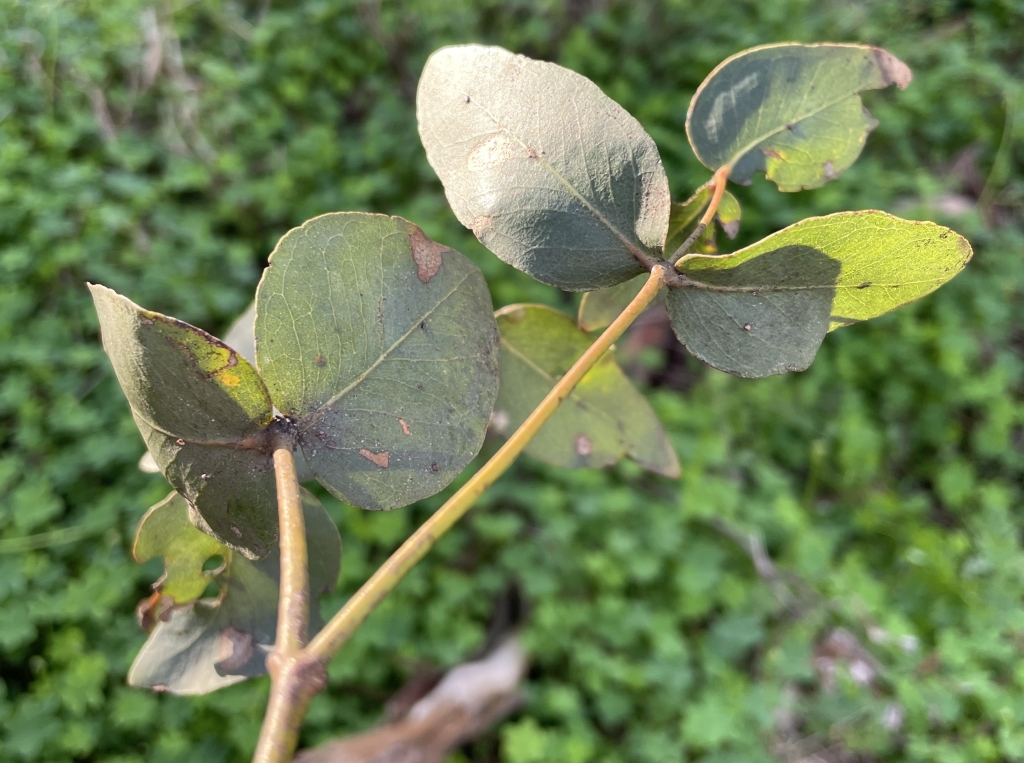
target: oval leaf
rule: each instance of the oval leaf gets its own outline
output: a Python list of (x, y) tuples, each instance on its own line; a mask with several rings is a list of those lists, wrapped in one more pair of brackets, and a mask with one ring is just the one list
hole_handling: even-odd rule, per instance
[[(608, 466), (626, 455), (646, 469), (672, 477), (679, 475), (678, 460), (655, 413), (615, 362), (610, 351), (582, 380), (571, 395), (545, 424), (526, 448), (526, 453), (553, 465), (570, 468)], [(568, 316), (542, 305), (512, 305), (497, 313), (502, 346), (501, 359), (501, 387), (493, 419), (496, 430), (505, 435), (516, 430), (552, 388), (556, 382), (590, 346), (592, 339)]]
[(742, 376), (760, 377), (808, 367), (828, 330), (880, 315), (928, 294), (959, 273), (972, 255), (969, 242), (951, 230), (932, 223), (908, 221), (877, 211), (840, 213), (802, 221), (733, 254), (715, 258), (697, 258), (683, 262), (682, 271), (701, 286), (671, 290), (667, 298), (670, 319), (678, 337), (694, 355), (718, 369)]
[(411, 503), (445, 488), (479, 451), (497, 392), (498, 372), (498, 339), (489, 291), (478, 268), (458, 252), (430, 241), (418, 227), (400, 218), (358, 213), (337, 213), (315, 218), (280, 239), (257, 291), (256, 342), (258, 363), (276, 406), (297, 423), (301, 448), (315, 477), (340, 499), (367, 509), (390, 509)]
[[(135, 547), (139, 559), (164, 556), (167, 574), (157, 586), (159, 595), (171, 596), (171, 589), (195, 591), (201, 579), (204, 587), (210, 576), (221, 588), (217, 599), (176, 600), (170, 608), (160, 607), (156, 625), (134, 661), (127, 678), (130, 685), (182, 694), (203, 694), (266, 673), (265, 660), (272, 649), (276, 630), (280, 561), (277, 548), (261, 561), (253, 562), (212, 541), (189, 523), (187, 503), (176, 492), (148, 511), (138, 530)], [(320, 628), (318, 598), (333, 589), (339, 572), (341, 543), (337, 529), (315, 496), (302, 489), (303, 509), (308, 543), (312, 633)], [(202, 562), (215, 553), (224, 559), (223, 569), (211, 575), (201, 571)]]
[(416, 100), (420, 135), (430, 163), (440, 177), (456, 217), (502, 260), (544, 282), (567, 290), (582, 291), (618, 284), (646, 270), (638, 260), (660, 256), (668, 222), (670, 198), (667, 179), (655, 144), (638, 122), (587, 78), (551, 63), (537, 61), (494, 47), (469, 45), (443, 48), (430, 57), (421, 76)]
[(264, 556), (274, 544), (277, 534), (276, 487), (266, 428), (273, 418), (270, 396), (252, 365), (220, 340), (187, 323), (142, 308), (103, 286), (89, 285), (100, 321), (103, 344), (150, 453), (170, 484), (188, 500), (195, 524), (219, 541), (255, 559)]
[(876, 47), (840, 44), (779, 44), (749, 49), (725, 60), (708, 77), (693, 96), (685, 123), (690, 143), (701, 162), (713, 170), (731, 166), (730, 180), (746, 183), (754, 172), (763, 171), (785, 192), (818, 187), (838, 176), (855, 161), (876, 122), (864, 108), (858, 93), (895, 84), (902, 90), (911, 82), (911, 72), (904, 63), (886, 51)]

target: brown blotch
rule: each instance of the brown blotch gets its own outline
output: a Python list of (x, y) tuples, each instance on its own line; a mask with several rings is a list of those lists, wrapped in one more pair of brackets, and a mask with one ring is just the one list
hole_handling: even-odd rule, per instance
[(742, 328), (746, 332), (750, 332), (752, 329), (752, 324), (748, 323), (745, 323)]
[(872, 48), (874, 57), (886, 85), (895, 84), (901, 90), (906, 88), (912, 80), (913, 76), (909, 67), (895, 56), (880, 48)]
[(389, 452), (385, 451), (379, 453), (375, 453), (362, 447), (359, 452), (362, 456), (376, 465), (381, 468), (388, 468), (389, 464), (390, 456)]
[(173, 597), (164, 595), (157, 590), (155, 593), (139, 602), (136, 608), (136, 617), (139, 627), (148, 633), (152, 631), (158, 621), (166, 622), (170, 617), (175, 602)]
[(485, 232), (486, 232), (493, 226), (493, 220), (492, 216), (485, 215), (481, 215), (474, 218), (469, 227), (470, 227), (476, 237), (481, 240)]
[(872, 282), (868, 281), (857, 286), (857, 289), (864, 289), (869, 288), (872, 284)]
[(318, 354), (315, 359), (314, 362), (317, 367), (324, 367), (326, 364), (326, 358), (322, 355)]
[(417, 274), (420, 281), (427, 284), (443, 265), (443, 254), (451, 249), (430, 240), (417, 226), (409, 235), (412, 256), (417, 266)]
[(782, 154), (777, 151), (773, 149), (765, 149), (761, 152), (765, 155), (782, 161), (783, 157)]
[(220, 659), (214, 666), (223, 671), (236, 671), (243, 667), (252, 657), (254, 650), (254, 640), (252, 634), (229, 627), (221, 631)]
[(593, 450), (592, 441), (586, 436), (580, 433), (575, 440), (575, 450), (579, 456), (586, 457), (592, 454)]
[(440, 468), (438, 464), (436, 462), (432, 462), (431, 465), (431, 470), (434, 472), (439, 472)]
[(404, 435), (409, 436), (411, 433), (410, 429), (407, 423), (404, 419), (399, 418), (399, 423), (402, 429)]

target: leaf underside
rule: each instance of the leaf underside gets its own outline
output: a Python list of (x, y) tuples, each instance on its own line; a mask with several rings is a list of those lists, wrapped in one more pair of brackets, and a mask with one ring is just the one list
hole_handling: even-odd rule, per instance
[(430, 164), (438, 174), (457, 218), (501, 259), (541, 281), (570, 291), (583, 291), (615, 285), (643, 272), (634, 252), (654, 258), (661, 254), (671, 205), (667, 180), (655, 143), (635, 119), (585, 77), (555, 64), (537, 61), (494, 47), (466, 45), (440, 49), (430, 57), (422, 73), (417, 94), (418, 129)]
[(713, 170), (730, 165), (730, 180), (747, 183), (754, 172), (763, 171), (785, 192), (818, 187), (837, 177), (855, 161), (876, 122), (864, 108), (859, 93), (895, 84), (902, 90), (912, 80), (908, 66), (887, 51), (871, 46), (839, 44), (782, 44), (759, 47), (739, 53), (720, 64), (701, 85), (690, 104), (686, 126), (691, 145), (701, 162)]
[(265, 557), (277, 538), (277, 519), (274, 474), (266, 428), (273, 417), (270, 396), (252, 365), (231, 348), (202, 330), (181, 321), (142, 308), (103, 286), (89, 285), (100, 321), (103, 343), (148, 449), (169, 482), (188, 500), (193, 522), (218, 540), (252, 558)]
[(704, 287), (672, 289), (667, 298), (668, 314), (678, 338), (694, 355), (718, 369), (741, 376), (760, 377), (808, 367), (827, 331), (878, 316), (934, 291), (961, 271), (972, 255), (969, 242), (951, 230), (932, 223), (908, 221), (877, 211), (840, 213), (802, 221), (728, 256), (687, 260), (682, 269), (684, 274)]
[[(175, 492), (149, 511), (140, 524), (134, 549), (138, 561), (164, 556), (167, 573), (158, 585), (160, 594), (175, 597), (174, 605), (161, 617), (133, 663), (127, 678), (130, 685), (181, 694), (202, 694), (266, 673), (265, 661), (274, 644), (279, 590), (280, 557), (276, 547), (266, 558), (255, 563), (219, 544), (190, 524), (187, 503)], [(302, 499), (308, 547), (311, 602), (311, 633), (320, 627), (318, 598), (333, 589), (339, 572), (341, 542), (336, 526), (313, 495), (302, 489)], [(201, 566), (211, 555), (224, 558), (223, 568), (215, 573), (204, 573)], [(221, 587), (217, 599), (197, 598), (211, 579)]]
[[(529, 444), (525, 453), (553, 465), (570, 468), (608, 466), (626, 455), (646, 469), (672, 477), (680, 474), (677, 458), (655, 413), (618, 366), (610, 351), (587, 374)], [(552, 388), (556, 382), (589, 347), (592, 340), (570, 317), (548, 307), (537, 305), (513, 305), (498, 312), (498, 325), (502, 335), (501, 386), (494, 416), (495, 427), (502, 433), (514, 432)]]
[(258, 365), (276, 406), (297, 423), (300, 447), (315, 477), (337, 497), (366, 509), (390, 509), (411, 503), (445, 488), (479, 451), (496, 395), (498, 380), (498, 337), (489, 291), (477, 266), (457, 252), (430, 241), (418, 227), (400, 218), (360, 213), (334, 213), (315, 218), (281, 238), (257, 291), (256, 346)]

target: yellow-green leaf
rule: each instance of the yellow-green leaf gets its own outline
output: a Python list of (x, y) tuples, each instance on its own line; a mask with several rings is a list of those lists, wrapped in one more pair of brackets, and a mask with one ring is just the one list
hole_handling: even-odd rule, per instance
[(140, 523), (133, 547), (133, 557), (141, 563), (163, 556), (165, 563), (165, 573), (157, 585), (161, 594), (172, 598), (175, 604), (181, 605), (199, 598), (213, 579), (214, 572), (204, 570), (204, 564), (213, 557), (230, 555), (230, 550), (213, 538), (195, 528), (189, 520), (187, 503), (176, 491), (159, 503), (150, 508)]
[(828, 330), (881, 315), (930, 293), (961, 271), (971, 256), (971, 245), (955, 232), (933, 223), (908, 221), (877, 211), (841, 213), (804, 220), (733, 254), (714, 258), (696, 258), (683, 262), (682, 272), (696, 283), (691, 287), (672, 289), (667, 298), (669, 316), (677, 336), (693, 354), (718, 369), (742, 376), (757, 377), (807, 368)]
[[(266, 673), (265, 660), (274, 645), (279, 591), (280, 557), (276, 547), (266, 558), (255, 563), (217, 543), (191, 525), (188, 504), (176, 492), (147, 512), (138, 530), (135, 548), (138, 559), (164, 556), (167, 575), (156, 585), (160, 594), (173, 596), (172, 590), (183, 596), (157, 620), (156, 625), (133, 663), (127, 679), (130, 685), (182, 694), (202, 694)], [(320, 628), (318, 598), (333, 589), (339, 572), (341, 541), (336, 527), (317, 499), (307, 491), (301, 490), (308, 548), (311, 603), (311, 633)], [(204, 588), (211, 578), (221, 589), (216, 599), (197, 599), (200, 581)], [(221, 569), (212, 574), (202, 572), (202, 562), (215, 554), (224, 560)]]

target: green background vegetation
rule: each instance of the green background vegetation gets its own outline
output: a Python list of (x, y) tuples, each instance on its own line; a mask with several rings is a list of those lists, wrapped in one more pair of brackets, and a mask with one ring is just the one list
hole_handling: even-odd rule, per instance
[[(761, 178), (735, 192), (745, 208), (740, 245), (809, 215), (873, 207), (951, 224), (972, 241), (977, 254), (965, 273), (933, 296), (881, 319), (832, 333), (809, 372), (755, 381), (730, 378), (679, 356), (646, 350), (657, 408), (683, 463), (679, 483), (644, 474), (628, 463), (602, 472), (549, 470), (526, 458), (402, 585), (331, 666), (329, 691), (314, 701), (303, 737), (306, 744), (373, 724), (387, 698), (421, 665), (450, 666), (483, 645), (494, 599), (514, 580), (531, 608), (522, 633), (533, 660), (525, 711), (454, 758), (461, 761), (795, 761), (816, 752), (826, 760), (976, 762), (1024, 759), (1024, 549), (1021, 544), (1024, 348), (1024, 150), (1024, 3), (1016, 2), (750, 0), (742, 2), (416, 0), (407, 2), (169, 0), (155, 6), (138, 0), (0, 2), (0, 756), (4, 761), (244, 761), (252, 751), (267, 691), (264, 679), (193, 700), (128, 690), (123, 676), (144, 638), (131, 613), (161, 569), (130, 560), (130, 540), (145, 509), (166, 494), (166, 482), (135, 469), (144, 448), (101, 349), (85, 280), (102, 282), (141, 304), (219, 332), (248, 304), (269, 250), (286, 230), (323, 211), (366, 210), (404, 215), (475, 260), (490, 280), (496, 305), (531, 299), (572, 310), (572, 300), (502, 265), (457, 224), (418, 143), (412, 105), (417, 76), (430, 50), (449, 42), (486, 41), (564, 64), (590, 77), (638, 118), (659, 144), (676, 199), (709, 177), (688, 150), (683, 124), (690, 96), (713, 65), (742, 48), (774, 41), (858, 41), (883, 45), (911, 65), (916, 79), (906, 92), (871, 93), (864, 100), (881, 123), (852, 170), (820, 191), (785, 195)], [(346, 543), (339, 589), (323, 606), (332, 612), (442, 498), (407, 509), (369, 514), (326, 500)], [(747, 549), (751, 532), (776, 565), (759, 574)]]

